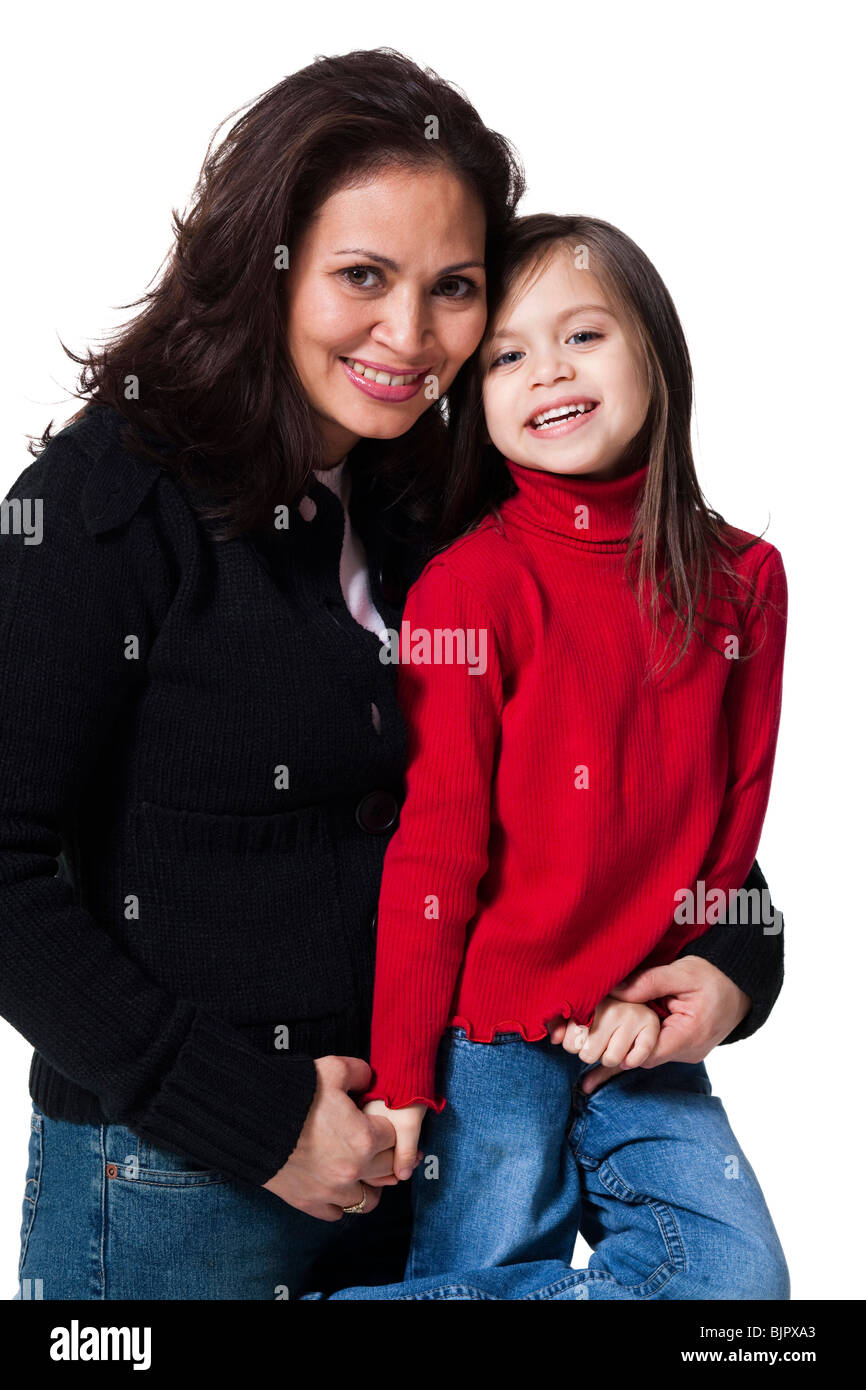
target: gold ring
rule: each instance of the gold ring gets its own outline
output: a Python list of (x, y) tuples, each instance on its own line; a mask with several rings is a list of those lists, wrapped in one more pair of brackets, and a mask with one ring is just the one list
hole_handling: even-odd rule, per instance
[(365, 1211), (367, 1204), (367, 1190), (362, 1181), (363, 1196), (360, 1201), (351, 1206), (343, 1207), (343, 1211), (347, 1214), (357, 1214)]

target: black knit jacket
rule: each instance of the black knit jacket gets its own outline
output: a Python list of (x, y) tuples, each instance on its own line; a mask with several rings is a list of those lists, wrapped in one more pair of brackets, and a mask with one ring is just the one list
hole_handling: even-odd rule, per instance
[[(295, 1146), (317, 1087), (313, 1058), (334, 1053), (368, 1058), (377, 897), (385, 849), (399, 814), (407, 740), (395, 693), (394, 667), (379, 661), (380, 641), (349, 614), (338, 581), (344, 516), (338, 497), (313, 477), (304, 508), (292, 508), (288, 530), (218, 542), (187, 489), (157, 463), (123, 448), (118, 411), (93, 405), (22, 472), (6, 496), (42, 503), (42, 540), (28, 544), (9, 508), (0, 550), (0, 1013), (34, 1046), (29, 1094), (47, 1115), (77, 1122), (124, 1124), (150, 1140), (249, 1183), (262, 1184), (282, 1166)], [(782, 983), (782, 930), (768, 935), (758, 926), (715, 926), (683, 950), (715, 963), (752, 998), (751, 1011), (726, 1042), (750, 1036), (768, 1017)], [(388, 626), (399, 627), (406, 587), (421, 566), (417, 556), (395, 560), (361, 470), (353, 471), (351, 517), (368, 553), (372, 598)], [(746, 886), (767, 887), (756, 864)]]

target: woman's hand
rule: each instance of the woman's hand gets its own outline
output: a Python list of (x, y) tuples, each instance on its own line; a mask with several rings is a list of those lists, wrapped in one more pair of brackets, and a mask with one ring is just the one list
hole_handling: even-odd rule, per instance
[(417, 1149), (423, 1120), (428, 1107), (422, 1103), (391, 1109), (382, 1100), (372, 1100), (363, 1107), (364, 1114), (371, 1118), (381, 1118), (391, 1123), (396, 1134), (394, 1151), (393, 1172), (396, 1178), (401, 1180), (408, 1179), (422, 1156)]
[(372, 1081), (372, 1070), (362, 1059), (343, 1056), (328, 1056), (315, 1060), (319, 1083), (297, 1145), (284, 1166), (262, 1185), (296, 1208), (316, 1218), (333, 1222), (342, 1218), (344, 1208), (360, 1202), (366, 1194), (366, 1212), (374, 1210), (381, 1198), (376, 1188), (393, 1182), (395, 1131), (387, 1117), (380, 1114), (365, 1115), (348, 1092), (365, 1090)]
[[(686, 956), (666, 965), (638, 969), (609, 992), (612, 997), (633, 1002), (663, 1000), (671, 1014), (663, 1020), (654, 1050), (640, 1065), (649, 1069), (671, 1061), (700, 1062), (743, 1020), (751, 1006), (750, 998), (720, 970), (700, 956)], [(588, 1095), (624, 1068), (600, 1065), (585, 1073), (580, 1082), (582, 1092)], [(552, 1035), (558, 1029), (565, 1030), (567, 1021), (559, 1017), (551, 1025)]]

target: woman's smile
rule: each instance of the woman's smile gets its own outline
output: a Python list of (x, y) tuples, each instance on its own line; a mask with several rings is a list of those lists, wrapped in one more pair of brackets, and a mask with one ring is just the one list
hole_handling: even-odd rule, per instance
[(426, 376), (433, 368), (427, 367), (413, 370), (408, 368), (401, 370), (387, 367), (358, 358), (340, 357), (348, 380), (367, 395), (384, 402), (404, 402), (410, 399), (420, 390)]

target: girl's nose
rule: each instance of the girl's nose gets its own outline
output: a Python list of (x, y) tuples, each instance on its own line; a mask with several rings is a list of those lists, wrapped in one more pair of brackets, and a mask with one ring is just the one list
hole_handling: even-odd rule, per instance
[(543, 358), (536, 358), (533, 362), (530, 373), (530, 385), (537, 385), (543, 387), (549, 386), (565, 380), (573, 380), (575, 375), (573, 363), (566, 358), (562, 357), (555, 353), (551, 353)]

